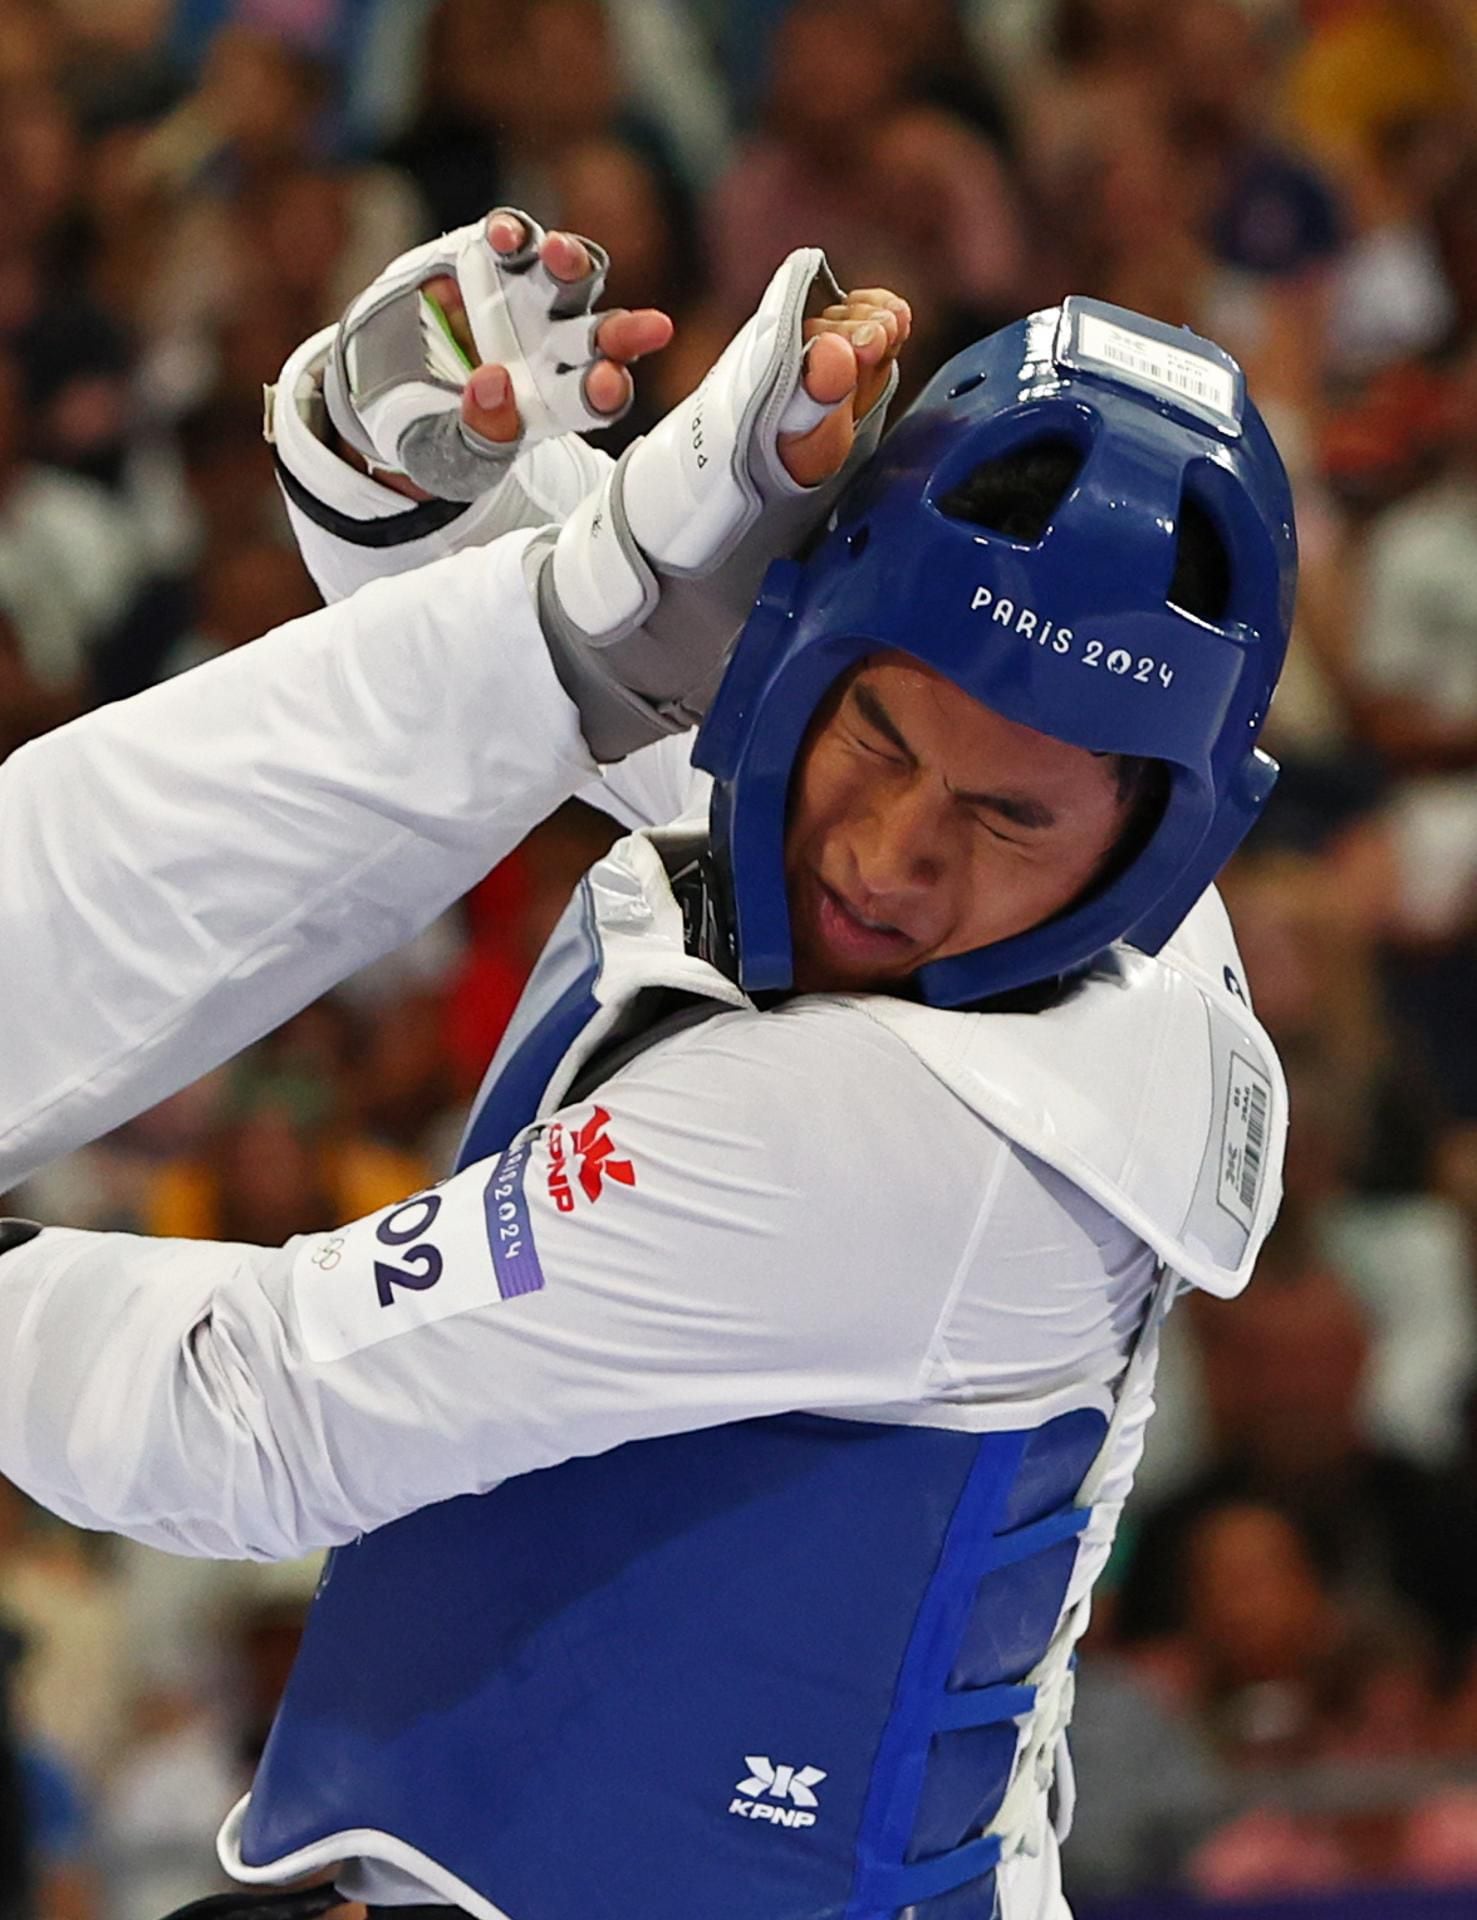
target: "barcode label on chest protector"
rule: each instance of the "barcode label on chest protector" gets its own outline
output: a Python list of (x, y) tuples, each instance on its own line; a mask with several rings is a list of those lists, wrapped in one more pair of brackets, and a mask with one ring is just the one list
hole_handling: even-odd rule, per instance
[(1271, 1084), (1265, 1075), (1239, 1054), (1231, 1054), (1229, 1087), (1222, 1130), (1218, 1203), (1249, 1232), (1252, 1227), (1265, 1166), (1268, 1122), (1271, 1102)]

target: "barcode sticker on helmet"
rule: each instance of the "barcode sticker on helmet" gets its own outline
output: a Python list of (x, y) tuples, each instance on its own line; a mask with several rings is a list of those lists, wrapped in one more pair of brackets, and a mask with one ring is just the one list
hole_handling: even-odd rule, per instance
[(1182, 402), (1186, 401), (1232, 433), (1240, 430), (1235, 377), (1229, 368), (1201, 355), (1118, 324), (1088, 311), (1078, 313), (1074, 359), (1080, 366), (1125, 377)]

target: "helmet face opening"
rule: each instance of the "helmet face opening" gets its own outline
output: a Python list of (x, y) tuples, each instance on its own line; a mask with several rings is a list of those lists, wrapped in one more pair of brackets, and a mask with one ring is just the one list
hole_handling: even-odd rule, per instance
[[(1295, 564), (1290, 498), (1280, 461), (1227, 356), (1193, 335), (1083, 300), (994, 334), (944, 368), (857, 478), (804, 565), (777, 561), (738, 645), (693, 757), (714, 774), (713, 839), (732, 882), (742, 980), (750, 989), (787, 987), (793, 967), (782, 852), (791, 779), (810, 723), (840, 676), (879, 650), (907, 654), (1001, 716), (1079, 748), (1164, 762), (1170, 773), (1160, 820), (1124, 870), (1044, 926), (919, 969), (916, 990), (931, 1003), (958, 1006), (1080, 969), (1117, 939), (1157, 952), (1259, 814), (1276, 771), (1254, 745), (1285, 650)], [(1133, 363), (1122, 378), (1112, 355)]]

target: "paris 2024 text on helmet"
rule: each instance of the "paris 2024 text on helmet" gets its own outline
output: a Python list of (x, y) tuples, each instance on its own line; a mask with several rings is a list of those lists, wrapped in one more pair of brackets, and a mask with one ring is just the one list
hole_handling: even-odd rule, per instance
[[(698, 739), (694, 759), (714, 775), (713, 842), (732, 892), (741, 980), (751, 992), (789, 986), (793, 959), (783, 865), (786, 804), (794, 768), (810, 722), (838, 677), (872, 653), (891, 648), (909, 654), (1009, 720), (1091, 751), (1162, 763), (1163, 803), (1138, 849), (1085, 898), (1033, 930), (920, 968), (915, 987), (925, 1002), (953, 1007), (1082, 970), (1115, 941), (1157, 953), (1230, 856), (1266, 805), (1278, 768), (1255, 744), (1284, 659), (1296, 581), (1296, 545), (1288, 477), (1234, 359), (1200, 336), (1094, 300), (1075, 297), (998, 332), (952, 359), (930, 383), (852, 486), (808, 559), (773, 564)], [(1043, 525), (991, 524), (992, 480), (1027, 464), (1056, 477)]]

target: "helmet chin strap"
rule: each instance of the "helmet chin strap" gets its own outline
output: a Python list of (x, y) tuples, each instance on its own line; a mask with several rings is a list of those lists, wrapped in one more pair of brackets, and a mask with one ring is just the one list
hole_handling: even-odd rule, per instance
[(672, 892), (683, 914), (685, 951), (715, 966), (726, 978), (739, 983), (736, 919), (724, 865), (710, 846), (703, 846), (669, 876)]

